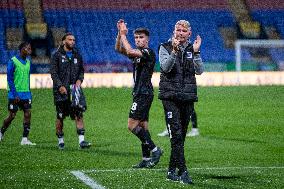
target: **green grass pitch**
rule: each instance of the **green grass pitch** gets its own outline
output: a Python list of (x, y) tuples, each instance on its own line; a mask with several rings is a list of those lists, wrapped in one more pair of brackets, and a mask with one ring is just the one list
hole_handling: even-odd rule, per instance
[[(178, 183), (173, 183), (165, 180), (170, 151), (169, 138), (156, 136), (165, 128), (164, 116), (161, 103), (157, 98), (157, 89), (150, 113), (150, 130), (154, 142), (165, 150), (161, 162), (152, 170), (131, 170), (131, 166), (139, 161), (141, 157), (140, 142), (127, 129), (127, 121), (129, 109), (131, 105), (131, 89), (126, 88), (114, 89), (116, 88), (84, 89), (88, 104), (88, 109), (84, 116), (86, 129), (86, 139), (94, 145), (89, 149), (81, 151), (78, 147), (78, 140), (74, 123), (69, 119), (64, 121), (65, 142), (66, 148), (62, 151), (57, 150), (57, 139), (55, 133), (55, 111), (51, 89), (33, 90), (33, 98), (32, 121), (30, 139), (38, 144), (34, 146), (20, 146), (23, 113), (20, 111), (11, 126), (5, 134), (4, 140), (0, 144), (0, 188), (90, 188), (69, 172), (76, 170), (81, 170), (94, 181), (105, 188), (166, 188), (284, 188), (284, 86), (263, 86), (261, 87), (202, 87), (198, 88), (199, 98), (196, 108), (201, 136), (193, 138), (187, 138), (185, 148), (187, 164), (195, 185), (189, 186)], [(0, 90), (0, 115), (1, 123), (7, 115), (7, 94), (6, 90)]]

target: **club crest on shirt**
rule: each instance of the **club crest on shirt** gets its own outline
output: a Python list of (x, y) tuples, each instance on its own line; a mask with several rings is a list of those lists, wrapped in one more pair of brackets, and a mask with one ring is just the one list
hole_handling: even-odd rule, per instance
[(192, 52), (186, 52), (186, 57), (187, 59), (191, 59), (192, 57)]
[(62, 60), (61, 60), (63, 64), (65, 62), (66, 58), (67, 57), (62, 55)]

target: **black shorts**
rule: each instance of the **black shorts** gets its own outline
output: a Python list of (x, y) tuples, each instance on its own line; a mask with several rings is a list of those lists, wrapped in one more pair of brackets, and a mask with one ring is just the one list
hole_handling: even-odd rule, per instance
[(28, 110), (32, 108), (31, 103), (32, 105), (32, 101), (31, 99), (27, 99), (21, 100), (17, 103), (16, 104), (14, 103), (14, 99), (9, 99), (8, 102), (8, 110), (13, 112), (17, 112), (20, 107), (20, 110)]
[(71, 102), (70, 100), (66, 100), (64, 101), (57, 101), (55, 105), (56, 105), (57, 119), (64, 119), (69, 116), (73, 120), (76, 118), (74, 117), (81, 118), (83, 117), (83, 111), (81, 111), (77, 109), (71, 108)]
[(135, 95), (133, 98), (133, 102), (131, 108), (130, 107), (129, 118), (131, 118), (137, 120), (144, 121), (148, 121), (149, 117), (149, 112), (153, 99), (153, 95)]

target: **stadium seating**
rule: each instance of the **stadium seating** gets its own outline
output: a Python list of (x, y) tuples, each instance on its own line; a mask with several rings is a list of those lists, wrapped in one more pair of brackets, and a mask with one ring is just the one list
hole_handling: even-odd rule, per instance
[(156, 50), (158, 49), (158, 43), (161, 42), (166, 41), (170, 36), (176, 21), (181, 18), (190, 20), (194, 33), (194, 38), (198, 33), (205, 39), (202, 48), (209, 53), (204, 53), (204, 59), (208, 61), (227, 61), (231, 59), (233, 51), (229, 49), (220, 48), (220, 43), (223, 47), (223, 42), (218, 30), (218, 26), (229, 26), (234, 24), (232, 15), (227, 11), (220, 11), (217, 13), (213, 11), (195, 11), (191, 12), (185, 11), (172, 11), (168, 12), (160, 11), (150, 11), (146, 14), (142, 11), (128, 12), (130, 11), (96, 11), (96, 12), (88, 10), (84, 11), (64, 10), (59, 12), (55, 10), (45, 11), (46, 22), (53, 27), (57, 26), (58, 27), (67, 26), (67, 30), (73, 32), (77, 38), (77, 44), (79, 49), (89, 49), (84, 53), (89, 54), (89, 57), (85, 57), (86, 61), (88, 62), (97, 56), (97, 61), (116, 61), (125, 60), (119, 56), (113, 50), (116, 34), (116, 21), (120, 18), (124, 18), (130, 27), (129, 30), (130, 35), (134, 28), (144, 26), (149, 28), (151, 32), (151, 39), (150, 46)]
[(284, 19), (283, 21), (284, 15), (284, 1), (280, 1), (276, 0), (268, 1), (255, 0), (251, 0), (246, 2), (251, 11), (253, 18), (261, 23), (265, 26), (275, 26), (277, 30), (281, 33), (282, 38), (283, 40), (284, 32)]
[[(10, 57), (16, 53), (16, 51), (15, 49), (11, 50), (8, 50), (8, 47), (6, 37), (6, 28), (12, 28), (23, 29), (24, 23), (24, 18), (23, 13), (19, 8), (21, 7), (17, 4), (12, 4), (14, 5), (8, 4), (2, 4), (2, 2), (1, 1), (0, 17), (0, 64), (5, 64), (9, 58)], [(9, 8), (6, 8), (2, 5), (7, 5), (5, 6)], [(11, 7), (15, 9), (11, 9), (8, 7)]]
[[(163, 42), (169, 39), (175, 23), (178, 19), (185, 19), (189, 20), (192, 26), (193, 33), (192, 40), (199, 34), (203, 38), (203, 42), (201, 50), (205, 53), (202, 54), (204, 62), (221, 63), (234, 62), (235, 57), (233, 48), (227, 48), (219, 28), (222, 27), (236, 27), (235, 19), (226, 0), (214, 1), (198, 0), (186, 1), (178, 0), (174, 1), (168, 0), (158, 0), (140, 1), (136, 0), (128, 1), (112, 1), (108, 0), (102, 1), (85, 0), (83, 4), (77, 0), (42, 0), (43, 18), (52, 32), (59, 29), (72, 32), (76, 36), (77, 42), (77, 47), (81, 52), (86, 63), (89, 64), (102, 64), (109, 63), (113, 64), (118, 63), (129, 62), (126, 58), (114, 51), (114, 46), (116, 34), (116, 21), (120, 18), (125, 19), (128, 24), (130, 38), (134, 29), (138, 27), (146, 27), (150, 29), (151, 36), (150, 46), (157, 52), (159, 43)], [(247, 4), (251, 9), (253, 18), (261, 23), (265, 26), (274, 26), (280, 33), (282, 39), (284, 35), (284, 23), (282, 18), (284, 17), (283, 4), (275, 0), (265, 3), (259, 0), (254, 0)], [(13, 0), (4, 0), (0, 2), (0, 33), (5, 33), (5, 28), (10, 27), (23, 27), (24, 21), (23, 6), (21, 1)], [(7, 59), (16, 50), (7, 50), (5, 35), (0, 35), (0, 63), (5, 63)], [(250, 57), (246, 52), (245, 57)], [(57, 42), (59, 37), (55, 35)]]

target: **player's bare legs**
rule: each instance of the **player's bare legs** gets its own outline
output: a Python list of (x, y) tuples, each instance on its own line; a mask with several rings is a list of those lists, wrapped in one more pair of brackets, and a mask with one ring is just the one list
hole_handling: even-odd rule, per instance
[(1, 128), (0, 135), (0, 142), (3, 138), (4, 134), (10, 125), (11, 123), (14, 119), (16, 115), (16, 112), (9, 111), (9, 115), (8, 116), (3, 122), (3, 124)]

